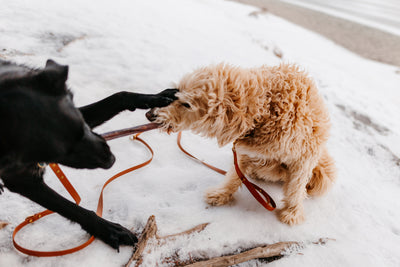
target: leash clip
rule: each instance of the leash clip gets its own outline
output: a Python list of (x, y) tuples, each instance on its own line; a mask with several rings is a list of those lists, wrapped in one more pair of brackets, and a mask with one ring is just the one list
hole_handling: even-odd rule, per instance
[(136, 133), (138, 134), (131, 135), (130, 137), (131, 141), (132, 139), (133, 141), (138, 139), (138, 136), (142, 133)]
[(236, 150), (236, 145), (237, 141), (236, 139), (233, 143), (232, 148), (232, 150), (235, 154)]

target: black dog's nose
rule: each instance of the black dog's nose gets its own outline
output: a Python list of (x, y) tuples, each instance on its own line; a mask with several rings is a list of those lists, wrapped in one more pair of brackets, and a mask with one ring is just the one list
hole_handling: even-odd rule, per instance
[(107, 169), (111, 168), (114, 164), (116, 160), (115, 156), (111, 154), (112, 155), (107, 158), (109, 159), (105, 161), (101, 164), (103, 165), (99, 167), (106, 169)]
[(150, 121), (152, 122), (155, 121), (156, 117), (152, 111), (153, 110), (148, 111), (146, 114), (146, 118)]

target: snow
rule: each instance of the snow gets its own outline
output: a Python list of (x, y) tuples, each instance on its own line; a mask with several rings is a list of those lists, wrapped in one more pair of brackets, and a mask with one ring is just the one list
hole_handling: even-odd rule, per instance
[[(186, 157), (177, 147), (175, 134), (169, 135), (155, 131), (141, 135), (155, 149), (155, 158), (149, 166), (120, 178), (105, 190), (104, 218), (140, 231), (150, 215), (155, 214), (160, 235), (174, 234), (205, 222), (211, 223), (203, 232), (168, 243), (152, 252), (144, 259), (145, 266), (155, 266), (164, 256), (178, 253), (182, 258), (199, 255), (211, 257), (260, 244), (288, 241), (302, 241), (306, 244), (301, 254), (295, 253), (273, 262), (267, 266), (400, 266), (400, 203), (398, 199), (400, 192), (400, 72), (398, 68), (364, 59), (322, 37), (270, 14), (249, 15), (255, 8), (231, 2), (206, 0), (88, 1), (46, 1), (0, 0), (0, 56), (15, 62), (40, 68), (49, 57), (71, 67), (68, 83), (74, 92), (77, 107), (90, 103), (120, 90), (155, 93), (172, 86), (184, 74), (198, 67), (223, 61), (242, 66), (275, 65), (282, 61), (299, 63), (314, 77), (330, 111), (333, 125), (328, 146), (337, 163), (339, 173), (337, 183), (325, 197), (304, 200), (306, 223), (292, 227), (282, 224), (274, 213), (268, 212), (254, 200), (244, 187), (236, 193), (234, 203), (223, 207), (208, 207), (203, 200), (204, 190), (222, 181), (222, 176)], [(13, 248), (11, 237), (14, 227), (28, 216), (43, 209), (37, 205), (7, 190), (0, 196), (0, 219), (11, 223), (0, 231), (0, 266), (120, 266), (127, 262), (133, 252), (131, 247), (122, 247), (119, 253), (97, 240), (91, 246), (75, 254), (54, 258), (39, 258), (23, 255)], [(146, 160), (150, 154), (141, 145), (126, 138), (109, 142), (118, 160), (111, 170), (76, 170), (64, 167), (65, 172), (82, 197), (82, 206), (94, 210), (101, 188), (106, 179), (121, 170)], [(28, 248), (46, 250), (69, 248), (89, 238), (78, 226), (57, 215), (52, 215), (26, 228), (18, 237), (18, 241)], [(182, 144), (192, 153), (221, 168), (227, 169), (232, 162), (231, 146), (219, 148), (214, 140), (206, 139), (185, 131)], [(96, 129), (99, 133), (146, 123), (144, 111), (138, 110), (132, 113), (126, 112)], [(281, 185), (258, 183), (276, 200), (279, 209), (283, 195)], [(51, 187), (67, 196), (61, 185), (49, 171), (44, 179)], [(322, 237), (335, 238), (324, 246), (310, 244)], [(260, 261), (250, 261), (239, 266), (264, 266)], [(274, 48), (283, 52), (283, 60), (274, 55)]]

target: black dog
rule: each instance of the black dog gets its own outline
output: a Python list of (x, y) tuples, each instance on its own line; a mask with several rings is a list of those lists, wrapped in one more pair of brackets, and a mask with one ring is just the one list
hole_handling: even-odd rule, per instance
[[(0, 176), (6, 188), (13, 192), (18, 193), (43, 206), (77, 223), (90, 234), (95, 236), (114, 248), (118, 249), (120, 245), (134, 245), (137, 241), (136, 236), (120, 225), (108, 221), (64, 198), (47, 186), (43, 180), (44, 169), (38, 167), (38, 162), (48, 163), (53, 162), (76, 168), (109, 168), (114, 164), (115, 159), (104, 139), (90, 129), (108, 120), (123, 110), (133, 111), (137, 108), (143, 109), (166, 106), (175, 100), (176, 89), (168, 89), (156, 95), (139, 94), (127, 92), (120, 92), (93, 104), (76, 109), (73, 103), (71, 93), (65, 85), (68, 74), (68, 66), (59, 65), (52, 60), (48, 60), (44, 69), (37, 70), (3, 61), (0, 62)], [(0, 183), (0, 193), (4, 188)]]

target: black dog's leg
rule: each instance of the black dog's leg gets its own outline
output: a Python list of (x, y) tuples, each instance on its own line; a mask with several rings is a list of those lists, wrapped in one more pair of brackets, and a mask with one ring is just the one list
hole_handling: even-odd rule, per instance
[(72, 221), (79, 223), (84, 230), (100, 239), (115, 249), (119, 249), (119, 245), (133, 245), (138, 241), (135, 235), (125, 228), (118, 224), (110, 222), (98, 216), (92, 211), (87, 210), (66, 199), (58, 194), (44, 183), (41, 177), (27, 177), (15, 176), (11, 178), (2, 178), (5, 186), (11, 191), (24, 196), (46, 208), (59, 214)]
[(178, 90), (176, 89), (166, 89), (160, 93), (152, 95), (150, 94), (142, 94), (127, 92), (120, 92), (112, 95), (104, 99), (89, 105), (85, 106), (79, 108), (87, 124), (92, 128), (97, 126), (110, 119), (122, 111), (127, 110), (134, 111), (136, 108), (145, 109), (156, 107), (163, 107), (168, 105), (176, 99), (175, 94)]
[(4, 188), (4, 185), (0, 183), (0, 194), (4, 191), (3, 186)]

